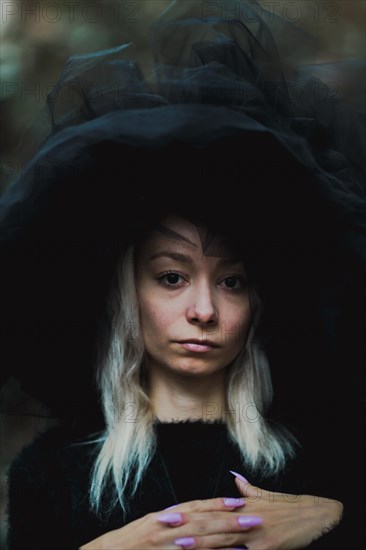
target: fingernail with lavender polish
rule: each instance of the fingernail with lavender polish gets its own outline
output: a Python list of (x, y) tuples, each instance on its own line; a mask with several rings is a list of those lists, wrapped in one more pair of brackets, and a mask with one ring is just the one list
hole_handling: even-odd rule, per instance
[(246, 503), (245, 502), (244, 498), (237, 498), (225, 497), (223, 500), (225, 505), (229, 507), (238, 506), (242, 506)]
[(249, 483), (249, 482), (245, 477), (238, 473), (230, 470), (229, 472), (233, 474), (234, 476), (239, 478), (239, 479), (245, 483)]
[(237, 520), (240, 526), (243, 527), (254, 527), (258, 525), (262, 524), (263, 521), (261, 517), (255, 516), (239, 516)]
[(166, 514), (161, 514), (157, 516), (157, 520), (164, 523), (177, 523), (182, 521), (182, 517), (180, 513), (164, 513)]
[(174, 544), (175, 544), (184, 548), (187, 548), (191, 546), (195, 543), (195, 539), (191, 537), (181, 537), (183, 538), (178, 538), (174, 540)]
[(174, 505), (173, 505), (167, 508), (164, 509), (167, 510), (168, 510), (176, 507), (180, 505), (178, 504)]

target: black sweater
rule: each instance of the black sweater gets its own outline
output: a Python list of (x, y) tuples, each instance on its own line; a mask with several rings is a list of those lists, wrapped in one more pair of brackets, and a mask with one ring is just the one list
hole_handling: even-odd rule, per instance
[[(74, 445), (80, 441), (71, 440), (63, 428), (54, 428), (38, 437), (32, 444), (24, 448), (10, 466), (8, 482), (8, 550), (36, 548), (75, 549), (109, 531), (120, 527), (150, 512), (158, 511), (177, 503), (157, 451), (154, 456), (137, 493), (131, 502), (131, 511), (125, 518), (118, 508), (111, 514), (99, 518), (88, 509), (88, 483), (95, 445)], [(241, 473), (253, 483), (266, 489), (294, 493), (323, 494), (318, 491), (311, 471), (300, 457), (292, 462), (281, 476), (266, 478), (249, 470), (242, 462), (237, 449), (228, 438), (226, 426), (220, 422), (187, 421), (170, 423), (155, 423), (158, 440), (158, 448), (163, 457), (170, 476), (171, 484), (179, 502), (197, 499), (207, 499), (216, 496), (241, 496), (236, 487), (231, 470)], [(314, 548), (351, 548), (347, 543), (347, 530), (342, 524), (310, 546)], [(338, 496), (329, 493), (323, 496)]]

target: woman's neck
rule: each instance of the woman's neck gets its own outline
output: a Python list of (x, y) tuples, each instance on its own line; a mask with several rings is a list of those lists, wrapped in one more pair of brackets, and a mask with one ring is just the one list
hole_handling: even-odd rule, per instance
[(215, 373), (209, 376), (196, 378), (197, 377), (176, 375), (172, 372), (159, 368), (148, 368), (149, 388), (149, 393), (154, 414), (160, 421), (186, 420), (190, 419), (195, 420), (204, 420), (225, 419), (226, 408), (225, 389), (225, 371), (223, 370)]

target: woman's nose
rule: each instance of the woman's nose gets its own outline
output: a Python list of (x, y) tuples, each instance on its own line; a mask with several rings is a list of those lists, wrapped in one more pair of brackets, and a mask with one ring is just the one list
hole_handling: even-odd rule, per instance
[(197, 324), (207, 325), (206, 324), (212, 325), (218, 323), (218, 314), (210, 288), (206, 285), (201, 285), (192, 292), (191, 300), (192, 300), (188, 308), (187, 315), (189, 322)]

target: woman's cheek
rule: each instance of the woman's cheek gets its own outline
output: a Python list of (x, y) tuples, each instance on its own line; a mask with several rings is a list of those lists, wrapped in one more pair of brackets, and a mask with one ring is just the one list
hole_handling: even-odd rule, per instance
[(168, 311), (162, 311), (158, 304), (156, 304), (154, 300), (149, 300), (145, 303), (144, 318), (144, 323), (147, 329), (157, 332), (165, 330), (169, 327), (171, 323), (171, 319)]

